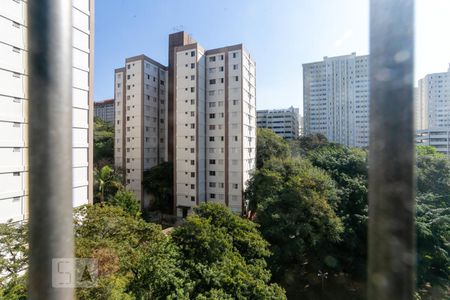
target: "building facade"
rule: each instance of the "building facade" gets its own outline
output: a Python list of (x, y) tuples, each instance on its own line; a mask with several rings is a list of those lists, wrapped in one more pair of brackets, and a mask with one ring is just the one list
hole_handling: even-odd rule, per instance
[(110, 99), (99, 102), (94, 102), (94, 117), (100, 118), (101, 120), (112, 125), (114, 124), (115, 116), (115, 106), (114, 99)]
[(299, 122), (299, 109), (292, 107), (285, 109), (261, 110), (257, 110), (257, 128), (267, 128), (272, 130), (278, 135), (282, 137), (287, 140), (295, 139), (299, 137), (299, 131), (300, 127)]
[(418, 129), (439, 128), (450, 128), (450, 65), (447, 72), (428, 74), (424, 78), (419, 80), (416, 101), (416, 124)]
[(431, 146), (435, 147), (437, 152), (445, 154), (449, 156), (450, 154), (450, 128), (433, 128), (435, 129), (430, 129), (416, 130), (415, 141), (416, 145)]
[[(33, 112), (28, 112), (27, 17), (26, 19), (27, 2), (22, 0), (4, 0), (0, 6), (0, 222), (12, 219), (16, 221), (28, 218), (28, 114)], [(93, 68), (94, 0), (73, 0), (73, 158), (73, 205), (77, 206), (92, 202), (93, 196), (93, 180), (92, 176), (93, 156), (92, 140), (93, 104), (92, 94), (93, 86)]]
[[(173, 92), (174, 147), (173, 151), (174, 173), (174, 210), (178, 216), (184, 216), (191, 212), (193, 207), (207, 201), (222, 203), (237, 213), (242, 213), (244, 206), (243, 193), (246, 187), (246, 183), (255, 167), (256, 137), (256, 92), (255, 63), (242, 45), (237, 45), (209, 50), (204, 49), (183, 31), (169, 36), (169, 54), (173, 54)], [(175, 41), (185, 41), (184, 45), (171, 46), (176, 45)]]
[(168, 79), (167, 68), (154, 60), (144, 55), (126, 58), (125, 67), (115, 70), (115, 151), (115, 166), (123, 170), (126, 187), (135, 193), (143, 209), (149, 205), (150, 199), (142, 188), (143, 172), (166, 160), (167, 156), (167, 98), (167, 83)]
[(415, 116), (416, 138), (416, 144), (421, 145), (426, 145), (435, 147), (437, 151), (449, 155), (450, 111), (450, 65), (447, 72), (429, 74), (418, 81), (418, 88), (415, 89)]
[(305, 134), (311, 134), (320, 133), (326, 136), (329, 141), (355, 147), (368, 147), (369, 135), (369, 75), (368, 56), (357, 56), (353, 53), (349, 55), (334, 57), (324, 57), (323, 61), (303, 64), (303, 72), (304, 130)]

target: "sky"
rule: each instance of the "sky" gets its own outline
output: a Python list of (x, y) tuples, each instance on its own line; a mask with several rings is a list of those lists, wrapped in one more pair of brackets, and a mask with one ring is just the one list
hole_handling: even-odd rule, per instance
[[(144, 54), (167, 66), (168, 57), (168, 34), (182, 30), (190, 33), (206, 50), (234, 44), (243, 43), (256, 62), (257, 94), (257, 109), (282, 108), (292, 106), (302, 108), (302, 64), (322, 60), (324, 56), (333, 56), (349, 54), (367, 55), (369, 46), (369, 0), (228, 0), (224, 1), (188, 0), (95, 0), (95, 40), (94, 99), (98, 101), (113, 98), (114, 69), (123, 66), (126, 57)], [(448, 33), (450, 29), (450, 0), (416, 0), (416, 20), (415, 79), (419, 79), (430, 73), (447, 71), (450, 61), (450, 41)]]

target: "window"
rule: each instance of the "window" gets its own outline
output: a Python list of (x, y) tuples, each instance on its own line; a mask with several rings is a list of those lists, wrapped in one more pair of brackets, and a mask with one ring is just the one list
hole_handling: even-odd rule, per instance
[(210, 113), (209, 116), (210, 119), (214, 119), (215, 118), (215, 114), (214, 113)]
[(195, 75), (191, 75), (191, 80), (195, 80)]
[(209, 56), (209, 62), (215, 62), (216, 61), (216, 57), (215, 56), (211, 56), (210, 58)]
[(233, 66), (233, 70), (237, 70), (238, 68), (238, 64), (234, 64)]
[(190, 163), (191, 165), (195, 165), (195, 160), (191, 160)]
[(214, 136), (210, 136), (209, 139), (210, 142), (214, 142), (215, 141), (215, 137)]
[(222, 72), (224, 71), (224, 67), (222, 65), (220, 68), (219, 66), (219, 71)]
[(195, 196), (191, 196), (191, 201), (194, 202), (195, 200)]
[(236, 143), (238, 140), (238, 136), (234, 136), (233, 138)]
[(235, 76), (235, 81), (239, 81), (239, 76)]
[(213, 194), (210, 194), (210, 198), (213, 199), (215, 199), (215, 194), (211, 193)]
[(191, 93), (195, 92), (195, 87), (191, 87), (190, 89)]
[(209, 175), (211, 176), (215, 176), (216, 174), (216, 172), (214, 171), (209, 171)]
[(195, 148), (190, 148), (190, 153), (195, 153)]
[(224, 55), (220, 55), (220, 60), (224, 60)]
[(191, 178), (194, 178), (195, 176), (195, 172), (191, 172), (190, 175)]
[(209, 84), (213, 85), (211, 84), (216, 84), (216, 80), (214, 79), (211, 79), (209, 80)]
[(210, 165), (215, 165), (216, 163), (215, 159), (210, 159), (209, 162)]
[(240, 100), (233, 100), (233, 105), (238, 105), (239, 101)]
[(209, 130), (215, 130), (215, 125), (209, 125)]
[(232, 184), (232, 188), (234, 189), (238, 189), (238, 184)]
[(224, 83), (224, 78), (222, 78), (220, 79), (221, 83)]
[(195, 184), (191, 184), (191, 189), (195, 189)]
[(233, 58), (236, 58), (237, 57), (237, 53), (235, 51), (232, 55)]
[(214, 182), (209, 182), (209, 187), (211, 188), (215, 188), (216, 187), (216, 183)]
[(194, 57), (195, 55), (195, 51), (191, 51), (191, 57)]
[(195, 127), (195, 123), (191, 123), (190, 126), (191, 129), (194, 129)]
[(195, 63), (191, 63), (191, 69), (194, 69), (195, 67)]
[(216, 103), (214, 102), (210, 102), (209, 105), (210, 109), (211, 108), (216, 106)]
[(191, 105), (194, 105), (195, 103), (195, 99), (191, 99)]

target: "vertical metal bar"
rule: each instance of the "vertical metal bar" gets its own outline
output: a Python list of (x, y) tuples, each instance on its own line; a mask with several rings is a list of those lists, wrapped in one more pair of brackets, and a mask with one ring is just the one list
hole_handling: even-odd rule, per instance
[[(34, 0), (28, 2), (28, 41), (29, 83), (28, 87), (29, 103), (29, 168), (30, 244), (29, 288), (29, 299), (73, 299), (73, 288), (52, 288), (52, 259), (63, 258), (73, 258), (72, 183), (72, 0)], [(69, 266), (69, 270), (64, 270), (70, 272), (73, 266)]]
[(369, 259), (368, 274), (369, 300), (400, 300), (413, 299), (415, 271), (414, 212), (414, 151), (413, 118), (414, 0), (371, 0), (370, 5), (370, 130), (369, 175)]

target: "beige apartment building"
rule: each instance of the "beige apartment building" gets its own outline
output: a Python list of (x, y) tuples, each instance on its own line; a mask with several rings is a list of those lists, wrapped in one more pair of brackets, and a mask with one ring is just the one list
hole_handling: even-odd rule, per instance
[[(21, 0), (3, 0), (0, 6), (0, 222), (4, 222), (10, 219), (17, 221), (28, 218), (28, 76), (27, 16), (27, 1)], [(93, 154), (92, 141), (93, 104), (92, 93), (93, 89), (94, 27), (94, 0), (74, 0), (72, 12), (73, 16), (73, 124), (73, 205), (77, 206), (93, 202)]]
[[(169, 36), (169, 55), (173, 55), (173, 67), (169, 63), (169, 72), (173, 69), (173, 75), (174, 135), (174, 207), (178, 216), (185, 216), (192, 212), (192, 208), (206, 201), (222, 203), (238, 214), (244, 210), (243, 194), (251, 172), (255, 169), (256, 135), (256, 93), (255, 62), (241, 44), (209, 50), (204, 49), (183, 31)], [(175, 41), (182, 41), (177, 46)]]
[(256, 135), (256, 92), (255, 63), (248, 52), (240, 44), (206, 51), (190, 36), (182, 31), (169, 35), (169, 63), (168, 68), (143, 55), (126, 59), (125, 68), (115, 69), (115, 166), (123, 168), (127, 187), (134, 191), (140, 200), (144, 209), (149, 203), (149, 197), (142, 188), (142, 175), (144, 171), (165, 160), (172, 161), (174, 165), (174, 212), (179, 216), (185, 216), (192, 212), (192, 208), (203, 202), (209, 201), (223, 203), (237, 213), (241, 213), (245, 207), (243, 193), (251, 173), (255, 169)]
[(126, 58), (125, 67), (115, 70), (115, 166), (123, 169), (125, 182), (128, 189), (132, 190), (140, 201), (142, 208), (147, 207), (150, 200), (142, 188), (143, 172), (167, 159), (167, 128), (166, 124), (167, 118), (167, 68), (159, 63), (143, 55)]

